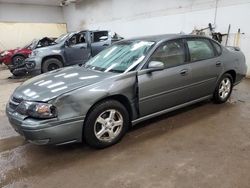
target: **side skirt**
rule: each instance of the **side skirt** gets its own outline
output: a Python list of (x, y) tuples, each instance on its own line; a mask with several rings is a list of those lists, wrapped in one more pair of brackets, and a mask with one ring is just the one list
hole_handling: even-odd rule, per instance
[(134, 120), (132, 122), (132, 126), (133, 126), (143, 121), (150, 119), (154, 117), (159, 116), (166, 113), (177, 110), (178, 109), (194, 104), (208, 99), (212, 98), (213, 95), (210, 95), (203, 97), (186, 103), (172, 107), (155, 113), (151, 114), (148, 115)]

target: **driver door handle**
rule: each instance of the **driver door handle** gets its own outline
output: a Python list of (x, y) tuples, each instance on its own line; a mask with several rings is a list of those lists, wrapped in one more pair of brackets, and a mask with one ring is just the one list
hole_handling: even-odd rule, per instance
[(223, 64), (219, 61), (217, 61), (216, 64), (217, 67), (219, 67)]
[(184, 69), (179, 72), (180, 74), (180, 75), (184, 76), (188, 74), (188, 69)]

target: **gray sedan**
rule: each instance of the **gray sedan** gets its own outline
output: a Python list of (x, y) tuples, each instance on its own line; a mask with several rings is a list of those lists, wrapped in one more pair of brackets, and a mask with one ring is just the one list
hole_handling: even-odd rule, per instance
[(85, 64), (56, 70), (33, 78), (25, 82), (15, 90), (6, 107), (6, 113), (14, 129), (32, 143), (43, 145), (48, 144), (58, 145), (83, 141), (94, 148), (102, 148), (110, 146), (118, 142), (125, 134), (129, 127), (147, 119), (211, 98), (216, 103), (223, 103), (227, 101), (232, 91), (233, 86), (237, 84), (244, 78), (247, 69), (244, 56), (239, 48), (225, 48), (215, 41), (208, 38), (188, 35), (158, 35), (124, 40), (114, 44), (94, 57)]

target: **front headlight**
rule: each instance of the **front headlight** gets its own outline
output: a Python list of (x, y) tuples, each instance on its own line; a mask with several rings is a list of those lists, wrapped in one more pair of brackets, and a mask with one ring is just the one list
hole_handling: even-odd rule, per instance
[(11, 53), (7, 51), (5, 51), (1, 53), (1, 56), (5, 56)]
[(51, 104), (39, 102), (35, 102), (23, 101), (18, 106), (16, 110), (21, 114), (29, 116), (35, 118), (45, 119), (50, 118), (56, 117), (57, 115), (56, 107)]

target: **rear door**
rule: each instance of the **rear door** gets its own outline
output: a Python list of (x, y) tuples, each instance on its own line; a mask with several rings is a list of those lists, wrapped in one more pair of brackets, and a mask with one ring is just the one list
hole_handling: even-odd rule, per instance
[(90, 48), (88, 48), (87, 41), (87, 32), (81, 32), (72, 36), (68, 41), (66, 46), (65, 47), (65, 52), (66, 60), (67, 58), (66, 64), (77, 64), (86, 62), (89, 59), (90, 55)]
[(211, 39), (201, 38), (190, 38), (186, 40), (187, 47), (189, 52), (189, 64), (191, 68), (192, 72), (192, 87), (190, 92), (189, 95), (191, 95), (192, 99), (196, 99), (210, 95), (213, 93), (216, 85), (217, 80), (223, 69), (223, 65), (222, 67), (223, 62), (221, 62), (219, 53), (215, 48), (210, 40)]
[(146, 69), (138, 72), (139, 101), (139, 108), (141, 117), (173, 107), (184, 103), (190, 101), (189, 89), (188, 85), (190, 84), (191, 74), (189, 65), (185, 63), (186, 59), (186, 55), (183, 40), (175, 40), (166, 42), (160, 45), (152, 55), (148, 62), (153, 61), (158, 61), (163, 62), (165, 66), (164, 70), (147, 73)]
[(111, 44), (111, 37), (109, 36), (109, 32), (107, 31), (94, 31), (96, 32), (92, 32), (92, 42), (91, 46), (92, 50), (92, 56), (94, 56), (107, 47)]

